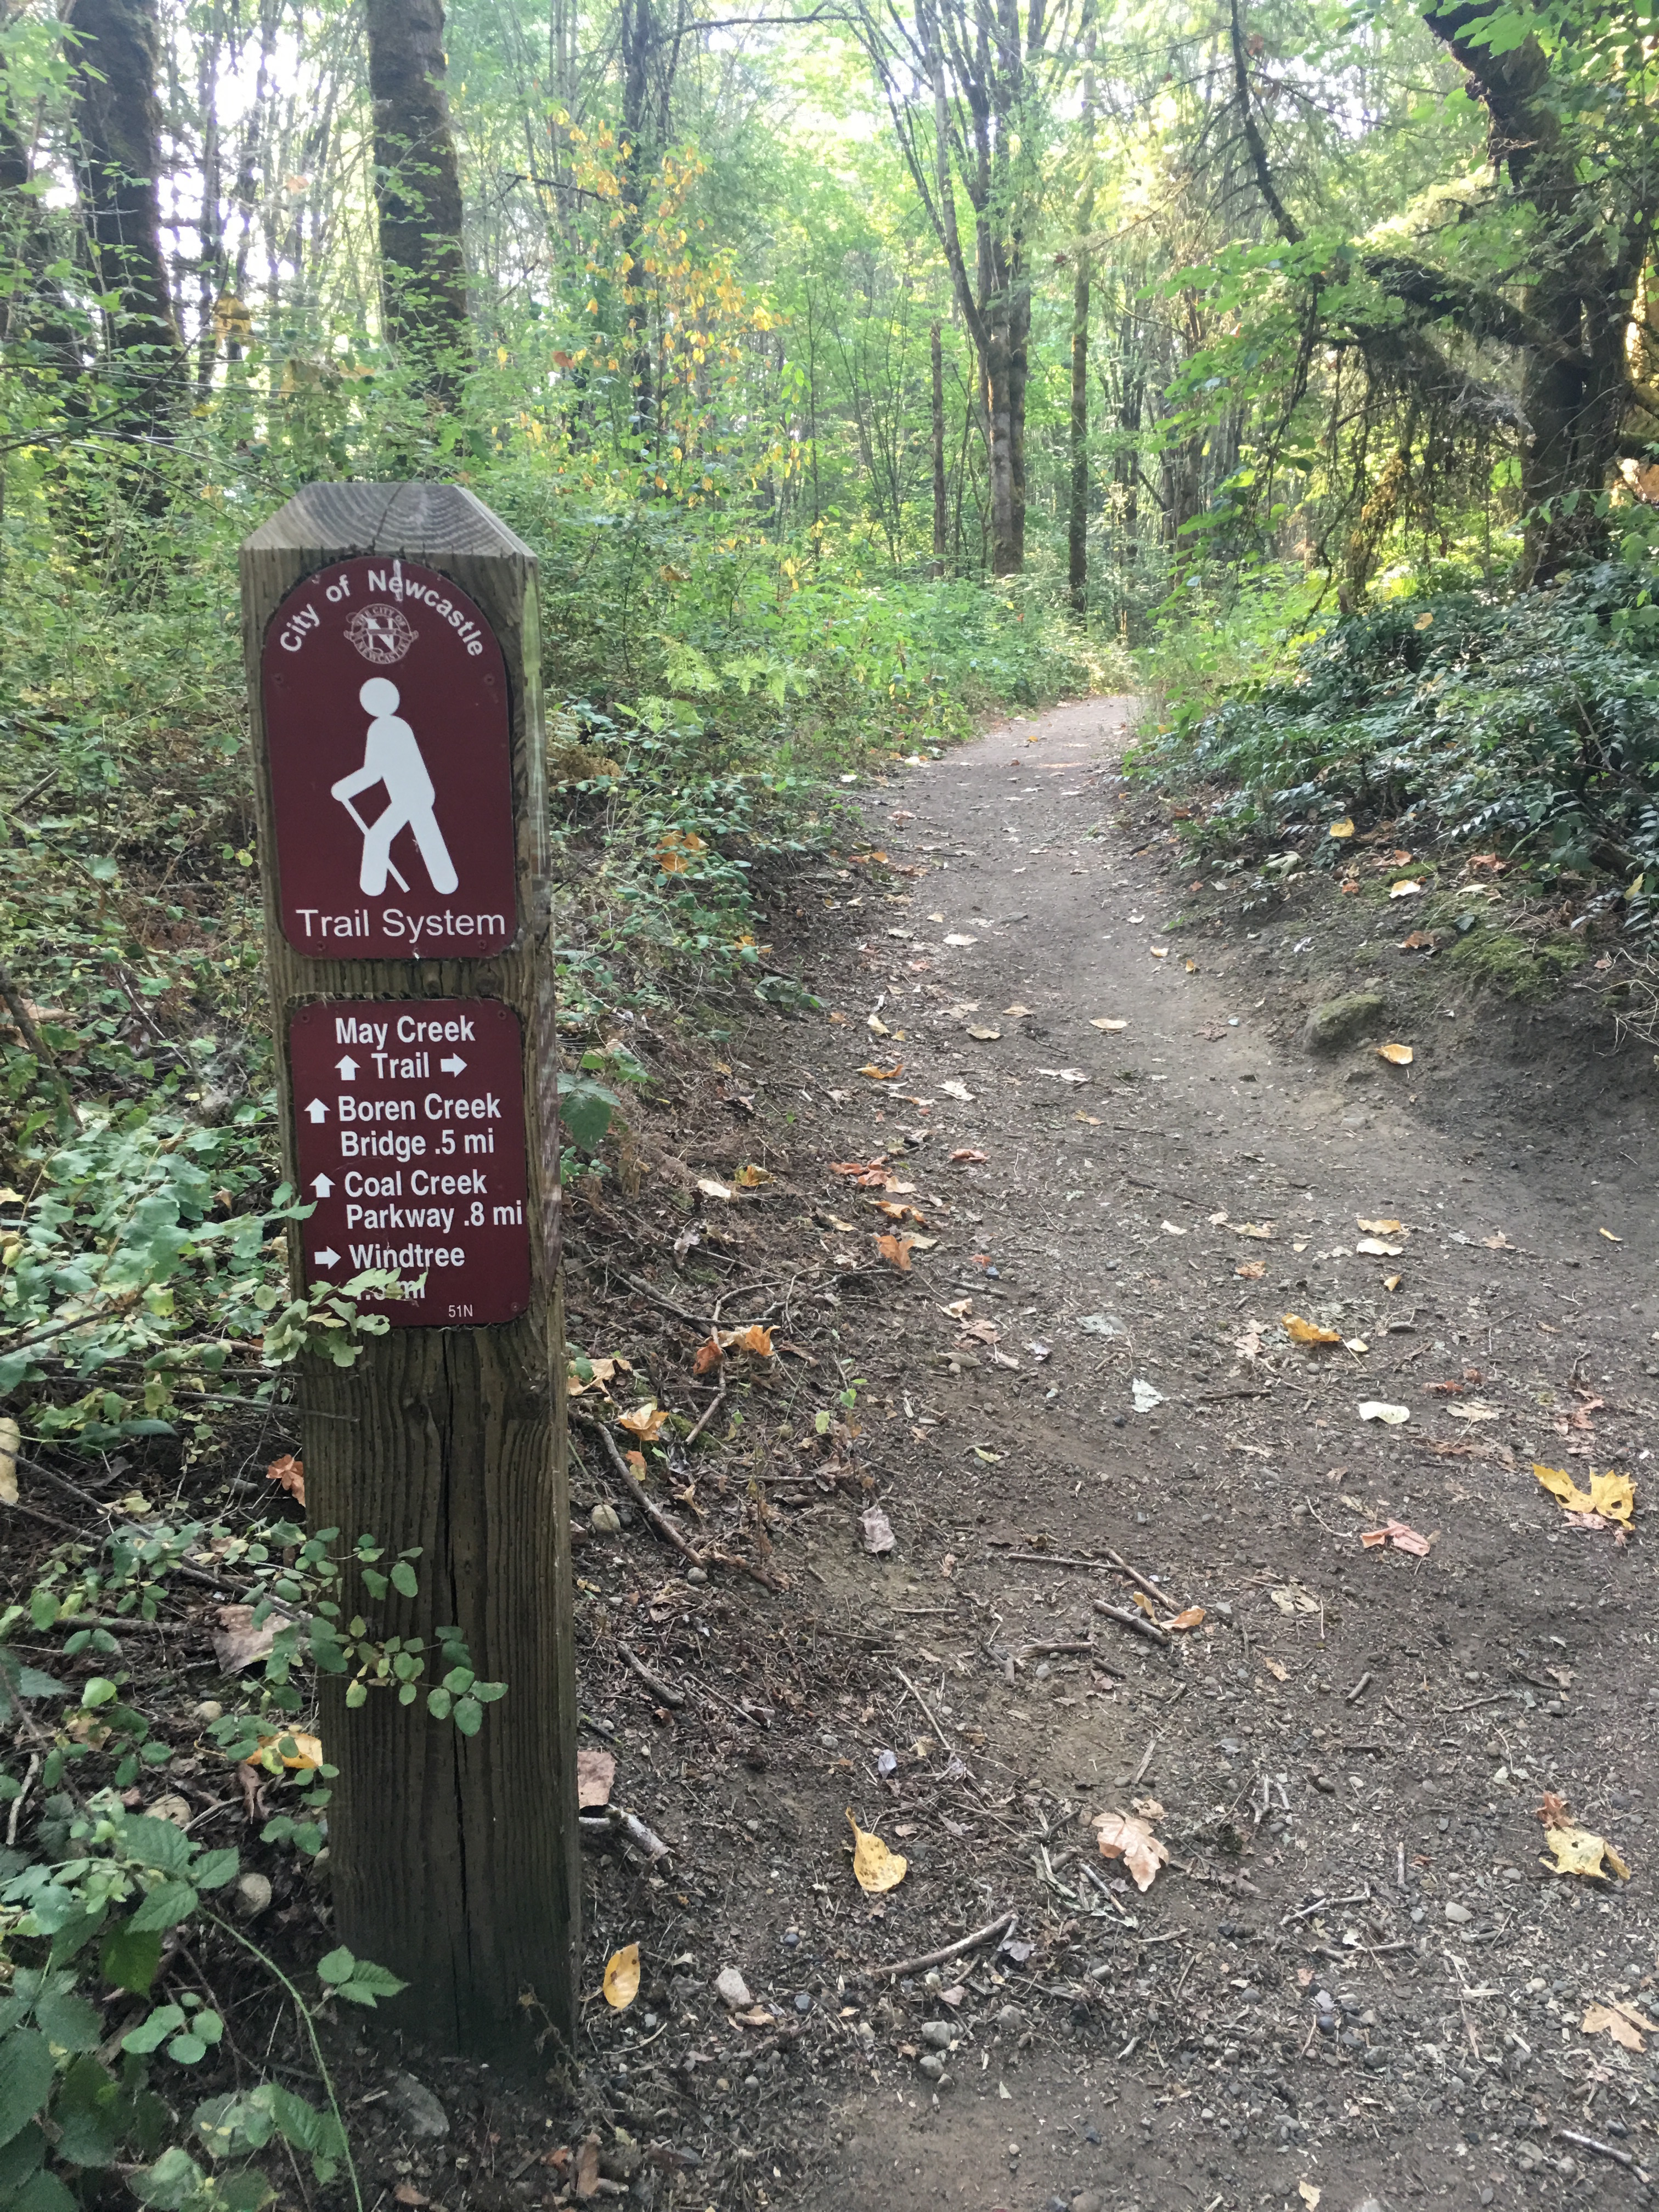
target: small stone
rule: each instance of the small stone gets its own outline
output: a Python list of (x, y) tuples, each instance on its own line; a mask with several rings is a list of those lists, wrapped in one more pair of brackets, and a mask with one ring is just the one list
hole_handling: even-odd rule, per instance
[(1471, 1922), (1475, 1917), (1470, 1909), (1455, 1901), (1448, 1901), (1443, 1909), (1443, 1916), (1447, 1922), (1455, 1924), (1463, 1924)]
[(268, 1909), (272, 1900), (272, 1887), (268, 1878), (261, 1873), (251, 1871), (241, 1875), (235, 1886), (234, 1895), (234, 1908), (239, 1917), (246, 1920), (253, 1919)]
[(742, 1974), (733, 1967), (726, 1967), (719, 1972), (714, 1984), (716, 1993), (726, 2006), (734, 2010), (750, 2008), (754, 2001)]
[(217, 1700), (208, 1698), (198, 1702), (192, 1709), (192, 1717), (204, 1726), (220, 1719), (223, 1713), (222, 1705)]
[(930, 2052), (918, 2061), (920, 2072), (936, 2083), (941, 2080), (945, 2071), (945, 2060), (937, 2053)]
[(590, 1525), (597, 1534), (613, 1534), (618, 1533), (621, 1526), (620, 1519), (615, 1509), (607, 1502), (602, 1500), (592, 1508), (589, 1516)]
[(439, 2140), (450, 2133), (450, 2122), (443, 2107), (434, 2094), (410, 2074), (394, 2070), (387, 2075), (389, 2104), (403, 2122), (406, 2132), (415, 2138)]
[(933, 2049), (938, 2051), (948, 2050), (955, 2039), (955, 2030), (951, 2023), (936, 2021), (924, 2023), (921, 2029), (921, 2039)]
[(798, 2014), (804, 2015), (810, 2013), (813, 2007), (813, 1998), (810, 1991), (801, 1990), (797, 1993), (794, 1999), (794, 2008)]
[(1071, 2199), (1070, 2212), (1104, 2212), (1104, 2200), (1096, 2191), (1083, 2191)]
[(1364, 1029), (1378, 1020), (1386, 1010), (1386, 1003), (1380, 993), (1354, 992), (1332, 1000), (1314, 1009), (1309, 1015), (1303, 1033), (1304, 1049), (1314, 1054), (1330, 1052), (1348, 1042)]
[(1015, 2033), (1023, 2030), (1026, 2024), (1024, 2013), (1018, 2005), (1010, 2002), (1002, 2006), (996, 2015), (996, 2026), (1006, 2033)]
[(699, 1566), (692, 1566), (687, 1569), (684, 1578), (688, 1583), (696, 1586), (702, 1586), (707, 1584), (708, 1577), (706, 1571)]

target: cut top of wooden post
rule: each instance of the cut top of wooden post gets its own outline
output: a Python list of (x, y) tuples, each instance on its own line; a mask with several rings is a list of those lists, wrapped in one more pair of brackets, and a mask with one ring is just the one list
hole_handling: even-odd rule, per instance
[(460, 486), (441, 483), (335, 483), (306, 486), (243, 541), (244, 556), (291, 550), (318, 561), (368, 552), (402, 552), (412, 557), (516, 557), (534, 563), (534, 551), (470, 491)]

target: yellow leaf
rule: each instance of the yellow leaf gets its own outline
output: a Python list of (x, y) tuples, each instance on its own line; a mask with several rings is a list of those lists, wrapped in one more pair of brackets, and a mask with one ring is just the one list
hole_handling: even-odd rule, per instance
[(868, 1893), (879, 1893), (895, 1888), (902, 1880), (908, 1868), (906, 1858), (891, 1851), (876, 1834), (860, 1830), (849, 1808), (845, 1814), (854, 1835), (854, 1871), (860, 1886)]
[(712, 1178), (702, 1177), (697, 1179), (696, 1188), (701, 1194), (708, 1199), (728, 1202), (733, 1195), (730, 1188)]
[(882, 1068), (872, 1062), (863, 1066), (859, 1072), (874, 1080), (887, 1081), (894, 1079), (902, 1072), (903, 1063), (898, 1063), (889, 1068)]
[(1288, 1669), (1279, 1662), (1272, 1657), (1264, 1656), (1263, 1663), (1267, 1669), (1277, 1681), (1282, 1683), (1288, 1680)]
[(1361, 1231), (1374, 1236), (1387, 1237), (1401, 1233), (1404, 1228), (1403, 1221), (1391, 1217), (1370, 1218), (1356, 1217), (1357, 1224)]
[(1614, 1849), (1602, 1838), (1576, 1825), (1547, 1827), (1543, 1841), (1554, 1857), (1553, 1872), (1602, 1879), (1604, 1855), (1610, 1867), (1623, 1879), (1629, 1879), (1629, 1869)]
[(1322, 2189), (1304, 2179), (1298, 2181), (1298, 2194), (1308, 2209), (1308, 2212), (1316, 2212), (1322, 2198)]
[(1391, 1064), (1402, 1066), (1413, 1064), (1414, 1058), (1413, 1049), (1410, 1046), (1396, 1042), (1389, 1042), (1377, 1048), (1377, 1055)]
[(1425, 611), (1417, 617), (1413, 626), (1414, 630), (1420, 632), (1433, 625), (1435, 617), (1431, 611)]
[[(1636, 2053), (1642, 2053), (1646, 2047), (1636, 2024), (1619, 2011), (1605, 2004), (1592, 2003), (1586, 2008), (1581, 2024), (1581, 2032), (1589, 2034), (1605, 2033), (1623, 2047)], [(1644, 2022), (1650, 2028), (1655, 2024)]]
[(1616, 1244), (1624, 1242), (1623, 1238), (1608, 1231), (1604, 1227), (1599, 1229), (1598, 1233), (1605, 1239)]
[(1609, 1470), (1604, 1475), (1591, 1475), (1590, 1492), (1593, 1510), (1605, 1518), (1620, 1522), (1627, 1528), (1632, 1526), (1634, 1502), (1634, 1485), (1631, 1477)]
[(17, 1455), (21, 1447), (21, 1428), (16, 1419), (7, 1417), (0, 1419), (0, 1501), (9, 1505), (17, 1504), (19, 1498)]
[(1313, 1324), (1294, 1313), (1283, 1316), (1282, 1325), (1294, 1341), (1311, 1346), (1339, 1344), (1342, 1341), (1340, 1332)]
[(1424, 888), (1419, 879), (1404, 878), (1394, 883), (1389, 894), (1390, 900), (1403, 898), (1420, 895)]
[(1330, 825), (1328, 835), (1334, 839), (1345, 840), (1352, 838), (1355, 834), (1355, 825), (1351, 817), (1346, 817)]
[(1391, 1292), (1397, 1291), (1403, 1279), (1402, 1274), (1395, 1274), (1383, 1279), (1383, 1287)]
[(773, 1354), (771, 1328), (759, 1324), (754, 1324), (732, 1333), (726, 1340), (726, 1346), (747, 1352), (760, 1358), (770, 1358)]
[(1374, 1256), (1401, 1256), (1405, 1248), (1400, 1243), (1376, 1236), (1366, 1236), (1357, 1240), (1355, 1249), (1358, 1255)]
[(1166, 1623), (1167, 1627), (1173, 1631), (1182, 1632), (1192, 1630), (1201, 1625), (1206, 1616), (1205, 1608), (1194, 1606), (1186, 1608)]
[(739, 1166), (733, 1177), (733, 1182), (738, 1188), (754, 1188), (771, 1184), (775, 1179), (770, 1172), (757, 1165)]
[(639, 1948), (636, 1942), (615, 1953), (607, 1963), (603, 1981), (604, 1994), (608, 2003), (617, 2011), (624, 2009), (633, 2002), (638, 1992), (641, 1978)]
[(1169, 948), (1154, 946), (1149, 948), (1152, 957), (1160, 959), (1167, 958)]
[(1103, 1018), (1092, 1018), (1090, 1024), (1103, 1031), (1115, 1033), (1125, 1030), (1127, 1026), (1127, 1019), (1121, 1019)]
[(1158, 1616), (1151, 1599), (1146, 1593), (1137, 1589), (1131, 1593), (1132, 1601), (1149, 1618), (1156, 1621)]
[(645, 1443), (659, 1440), (668, 1417), (666, 1412), (658, 1407), (654, 1401), (647, 1401), (639, 1407), (618, 1417), (618, 1425)]
[[(284, 1766), (295, 1770), (319, 1768), (323, 1763), (323, 1748), (317, 1736), (296, 1730), (260, 1736), (258, 1750), (242, 1762), (251, 1765), (262, 1765), (273, 1772), (278, 1760)], [(291, 1745), (291, 1751), (280, 1748), (283, 1745)]]

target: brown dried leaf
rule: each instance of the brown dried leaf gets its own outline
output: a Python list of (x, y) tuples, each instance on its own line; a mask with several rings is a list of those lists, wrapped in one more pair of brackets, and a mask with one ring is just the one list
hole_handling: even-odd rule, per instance
[(1587, 2034), (1606, 2033), (1623, 2048), (1639, 2054), (1646, 2049), (1644, 2039), (1636, 2025), (1620, 2011), (1606, 2004), (1590, 2003), (1586, 2008), (1581, 2024), (1581, 2032)]
[(266, 1470), (266, 1479), (276, 1481), (302, 1506), (305, 1502), (305, 1479), (302, 1462), (293, 1454), (284, 1454), (269, 1464)]
[(1310, 1346), (1339, 1345), (1342, 1340), (1340, 1332), (1312, 1323), (1295, 1314), (1286, 1314), (1282, 1318), (1282, 1326), (1294, 1341)]
[(911, 1265), (909, 1254), (916, 1241), (913, 1237), (900, 1237), (889, 1234), (878, 1235), (876, 1241), (880, 1256), (902, 1272), (909, 1272)]
[(1139, 1890), (1148, 1891), (1160, 1868), (1169, 1861), (1170, 1852), (1144, 1819), (1114, 1810), (1099, 1814), (1093, 1821), (1102, 1856), (1110, 1858), (1121, 1857)]

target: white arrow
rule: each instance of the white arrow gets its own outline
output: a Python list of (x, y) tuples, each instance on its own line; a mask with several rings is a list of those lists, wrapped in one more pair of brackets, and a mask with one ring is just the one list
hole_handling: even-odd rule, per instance
[(337, 1071), (342, 1079), (349, 1082), (355, 1080), (357, 1071), (357, 1063), (349, 1056), (343, 1056), (337, 1065)]
[(458, 1055), (452, 1054), (441, 1060), (440, 1065), (441, 1073), (458, 1074), (465, 1071), (467, 1063)]
[(328, 1110), (325, 1104), (320, 1099), (313, 1098), (307, 1105), (305, 1109), (310, 1121), (314, 1124), (319, 1124), (326, 1119)]
[(340, 1256), (332, 1248), (325, 1248), (316, 1252), (313, 1256), (313, 1266), (318, 1268), (331, 1269), (338, 1263)]
[(313, 1188), (319, 1199), (325, 1199), (331, 1195), (333, 1187), (331, 1178), (325, 1174), (320, 1174), (313, 1179)]

